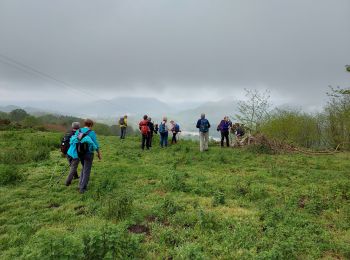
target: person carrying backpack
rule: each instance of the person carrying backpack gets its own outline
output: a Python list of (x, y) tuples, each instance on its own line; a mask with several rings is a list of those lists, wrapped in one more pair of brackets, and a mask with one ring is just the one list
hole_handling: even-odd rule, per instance
[(171, 131), (173, 135), (172, 138), (171, 144), (176, 144), (177, 142), (177, 134), (182, 131), (180, 131), (180, 126), (172, 120), (170, 121), (171, 127)]
[(209, 137), (209, 131), (210, 125), (209, 121), (205, 118), (205, 114), (203, 113), (202, 112), (201, 117), (197, 122), (196, 127), (197, 128), (199, 129), (200, 145), (200, 152), (207, 151), (208, 151)]
[(95, 150), (100, 161), (102, 158), (98, 142), (97, 139), (96, 134), (92, 129), (94, 122), (88, 118), (84, 122), (84, 128), (80, 128), (70, 140), (70, 147), (68, 151), (68, 155), (72, 157), (72, 162), (69, 175), (73, 174), (74, 170), (78, 167), (79, 161), (81, 162), (83, 167), (81, 171), (79, 186), (79, 192), (84, 193), (87, 189), (88, 184), (92, 166), (94, 155)]
[(167, 147), (168, 143), (168, 134), (169, 128), (167, 124), (167, 118), (165, 117), (163, 117), (163, 121), (160, 124), (158, 129), (160, 134), (160, 144), (161, 148), (166, 147)]
[(221, 119), (221, 121), (217, 128), (217, 131), (220, 131), (221, 135), (221, 147), (224, 147), (224, 139), (226, 139), (226, 144), (228, 148), (230, 144), (229, 141), (229, 132), (231, 125), (232, 125), (227, 116), (226, 115), (222, 121)]
[(142, 140), (141, 147), (143, 151), (145, 147), (145, 145), (148, 151), (150, 147), (149, 146), (150, 129), (149, 125), (148, 116), (146, 115), (144, 115), (143, 119), (139, 124), (139, 129), (141, 133), (142, 137)]
[(127, 115), (124, 115), (126, 116), (120, 118), (119, 120), (120, 130), (120, 139), (125, 139), (127, 127)]
[(153, 122), (152, 121), (151, 117), (149, 117), (148, 120), (149, 130), (150, 130), (148, 139), (149, 147), (152, 147), (153, 134), (155, 133), (155, 127)]
[[(76, 131), (78, 131), (80, 127), (80, 123), (78, 122), (73, 122), (71, 131), (67, 132), (64, 136), (61, 142), (61, 150), (62, 154), (66, 157), (70, 168), (73, 160), (73, 158), (67, 154), (70, 147), (70, 141), (71, 137), (75, 135)], [(74, 169), (76, 170), (72, 172), (72, 175), (69, 175), (66, 181), (66, 185), (69, 186), (71, 183), (72, 179), (78, 179), (79, 177), (77, 172), (77, 168)]]

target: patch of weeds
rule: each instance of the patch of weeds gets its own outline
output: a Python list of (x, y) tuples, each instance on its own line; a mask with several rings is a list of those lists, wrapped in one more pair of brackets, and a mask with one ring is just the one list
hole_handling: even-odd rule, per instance
[(177, 236), (177, 232), (171, 228), (167, 227), (165, 228), (163, 228), (157, 236), (159, 240), (159, 243), (163, 244), (167, 246), (173, 247), (177, 247), (180, 243), (181, 242), (181, 238), (178, 234)]
[(0, 184), (1, 186), (6, 185), (15, 184), (23, 181), (25, 178), (24, 174), (15, 166), (13, 164), (12, 166), (8, 165), (4, 165), (0, 164)]
[(181, 247), (176, 248), (176, 258), (181, 259), (186, 259), (197, 260), (208, 259), (208, 257), (204, 254), (203, 249), (202, 247), (197, 244), (193, 243), (188, 243), (186, 244), (179, 246)]
[(134, 200), (132, 195), (128, 193), (123, 193), (119, 194), (115, 194), (108, 196), (106, 203), (107, 204), (105, 208), (104, 214), (107, 219), (113, 219), (120, 220), (124, 219), (131, 214), (131, 213), (133, 209), (133, 200)]
[(213, 229), (217, 228), (217, 220), (214, 214), (214, 213), (207, 211), (203, 211), (205, 210), (201, 209), (197, 212), (198, 216), (198, 223), (201, 228), (206, 229)]
[(162, 181), (165, 187), (170, 191), (181, 191), (185, 192), (188, 191), (188, 187), (186, 186), (185, 179), (187, 176), (188, 175), (181, 172), (175, 171), (171, 171), (164, 177)]
[(213, 198), (212, 199), (212, 205), (215, 207), (220, 205), (224, 205), (225, 203), (225, 195), (223, 191), (221, 190), (217, 190), (214, 194)]
[(97, 230), (89, 230), (83, 233), (82, 239), (84, 247), (83, 250), (84, 259), (131, 259), (140, 257), (140, 242), (137, 238), (133, 237), (129, 234), (124, 229), (117, 226), (111, 225), (107, 225)]

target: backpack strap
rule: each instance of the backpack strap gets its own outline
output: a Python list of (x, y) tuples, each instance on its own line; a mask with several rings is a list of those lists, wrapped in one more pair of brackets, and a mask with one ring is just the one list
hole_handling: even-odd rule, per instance
[[(81, 140), (87, 136), (92, 130), (89, 129), (87, 132), (83, 133), (80, 139)], [(79, 132), (82, 133), (80, 130), (79, 128)]]

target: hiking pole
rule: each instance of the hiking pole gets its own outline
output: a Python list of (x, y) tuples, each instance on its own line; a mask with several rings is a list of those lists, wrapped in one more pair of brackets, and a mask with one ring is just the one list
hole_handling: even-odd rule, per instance
[(69, 167), (69, 165), (68, 165), (65, 167), (64, 168), (61, 172), (59, 176), (56, 178), (55, 182), (51, 183), (51, 182), (53, 178), (54, 173), (56, 173), (56, 171), (58, 164), (56, 164), (55, 171), (54, 171), (50, 180), (51, 186), (52, 188), (55, 184), (56, 185), (60, 182), (64, 175), (67, 171)]

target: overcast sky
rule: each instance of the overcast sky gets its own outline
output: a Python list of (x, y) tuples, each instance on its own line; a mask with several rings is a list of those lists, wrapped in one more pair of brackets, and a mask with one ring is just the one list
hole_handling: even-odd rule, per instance
[[(155, 96), (167, 101), (199, 101), (216, 100), (230, 96), (241, 99), (244, 88), (270, 89), (275, 103), (287, 102), (310, 106), (320, 106), (324, 101), (328, 85), (350, 86), (350, 73), (345, 72), (344, 65), (350, 64), (350, 0), (196, 0), (137, 0), (111, 1), (65, 0), (56, 1), (38, 0), (0, 0), (0, 105), (22, 100), (61, 99), (69, 93), (70, 100), (81, 95), (84, 99), (109, 98), (117, 96)], [(28, 66), (67, 83), (73, 88), (82, 90), (80, 93), (29, 71)], [(13, 62), (18, 62), (28, 67), (24, 68)]]

